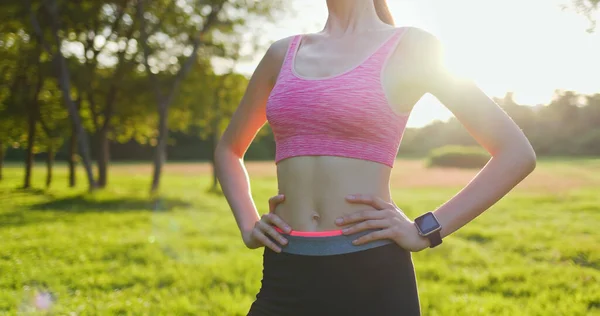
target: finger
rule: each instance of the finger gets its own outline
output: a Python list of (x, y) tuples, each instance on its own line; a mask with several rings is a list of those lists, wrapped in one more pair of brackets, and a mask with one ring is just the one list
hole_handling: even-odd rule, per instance
[(253, 234), (255, 239), (259, 241), (264, 245), (269, 248), (278, 253), (281, 252), (281, 248), (277, 245), (265, 235), (264, 234), (261, 230), (255, 228), (255, 232)]
[(259, 229), (266, 234), (267, 234), (272, 237), (276, 240), (281, 244), (283, 245), (287, 244), (287, 239), (286, 239), (278, 232), (271, 225), (261, 221), (259, 225)]
[(348, 202), (358, 204), (364, 204), (369, 205), (373, 207), (378, 210), (380, 210), (392, 207), (391, 203), (385, 201), (377, 196), (361, 194), (353, 194), (346, 197)]
[(365, 210), (359, 211), (354, 213), (342, 216), (336, 219), (335, 223), (338, 225), (344, 225), (362, 221), (369, 220), (384, 219), (387, 214), (378, 210)]
[(271, 197), (269, 200), (269, 212), (272, 213), (275, 209), (277, 205), (281, 203), (285, 200), (285, 196), (282, 194)]
[(364, 221), (355, 225), (345, 228), (341, 231), (345, 234), (351, 234), (371, 229), (383, 228), (387, 228), (390, 226), (390, 222), (386, 219), (381, 219), (383, 220), (370, 220)]
[(386, 239), (391, 239), (393, 235), (391, 229), (385, 229), (383, 230), (379, 230), (365, 235), (353, 241), (354, 246), (355, 245), (359, 245), (363, 244), (377, 240)]
[(277, 215), (273, 213), (270, 213), (266, 215), (266, 216), (269, 223), (278, 227), (284, 231), (284, 232), (289, 233), (292, 231), (291, 227), (286, 223)]

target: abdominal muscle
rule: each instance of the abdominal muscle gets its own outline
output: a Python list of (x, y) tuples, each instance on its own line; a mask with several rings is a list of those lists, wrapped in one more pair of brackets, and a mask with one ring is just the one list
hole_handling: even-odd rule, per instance
[(277, 170), (279, 193), (285, 195), (285, 201), (274, 209), (274, 213), (280, 217), (296, 231), (324, 231), (341, 229), (342, 227), (335, 224), (335, 218), (361, 210), (375, 209), (366, 204), (352, 204), (346, 201), (346, 196), (350, 194), (368, 194), (377, 196), (387, 201), (391, 201), (389, 182), (391, 168), (379, 163), (356, 159), (326, 156), (302, 156), (285, 159), (278, 163)]

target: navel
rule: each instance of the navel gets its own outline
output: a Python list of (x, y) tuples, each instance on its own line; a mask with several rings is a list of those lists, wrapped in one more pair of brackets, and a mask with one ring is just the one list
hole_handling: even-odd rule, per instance
[(321, 216), (316, 212), (313, 212), (312, 215), (312, 220), (315, 222), (319, 222), (321, 220)]

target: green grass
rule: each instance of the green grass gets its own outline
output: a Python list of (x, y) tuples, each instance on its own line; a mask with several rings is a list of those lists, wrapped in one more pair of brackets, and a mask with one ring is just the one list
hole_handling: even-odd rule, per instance
[[(111, 171), (109, 189), (91, 195), (86, 193), (81, 170), (78, 189), (67, 189), (64, 165), (57, 168), (52, 189), (44, 190), (44, 166), (35, 169), (34, 189), (20, 190), (23, 175), (21, 166), (12, 164), (5, 171), (5, 178), (0, 185), (0, 315), (28, 314), (35, 311), (32, 297), (51, 293), (52, 303), (47, 315), (245, 315), (261, 283), (261, 250), (248, 250), (243, 246), (232, 215), (223, 197), (207, 193), (211, 178), (207, 173), (181, 172), (166, 173), (162, 184), (163, 200), (156, 204), (148, 201), (149, 173), (135, 172), (136, 165), (126, 164)], [(424, 315), (600, 315), (600, 185), (587, 183), (555, 192), (518, 188), (491, 209), (445, 240), (443, 246), (413, 254)], [(421, 187), (415, 188), (393, 188), (395, 202), (412, 218), (437, 206), (455, 194), (458, 187)], [(573, 162), (562, 160), (543, 161), (535, 172), (557, 172), (564, 181), (584, 177), (600, 180), (600, 165), (596, 159)], [(262, 213), (267, 210), (266, 200), (277, 191), (273, 174), (253, 175), (253, 193)]]

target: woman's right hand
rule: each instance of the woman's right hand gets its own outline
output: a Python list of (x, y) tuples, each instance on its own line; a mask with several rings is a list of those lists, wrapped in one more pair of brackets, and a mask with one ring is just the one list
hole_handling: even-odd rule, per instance
[(287, 240), (273, 227), (277, 227), (287, 233), (291, 232), (291, 227), (273, 212), (276, 206), (285, 200), (285, 196), (280, 194), (269, 199), (269, 213), (262, 216), (261, 219), (256, 222), (252, 230), (247, 232), (244, 232), (243, 237), (245, 245), (250, 249), (254, 249), (265, 246), (276, 252), (281, 252), (281, 247), (266, 236), (269, 236), (276, 240), (282, 245), (287, 245)]

